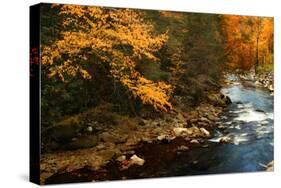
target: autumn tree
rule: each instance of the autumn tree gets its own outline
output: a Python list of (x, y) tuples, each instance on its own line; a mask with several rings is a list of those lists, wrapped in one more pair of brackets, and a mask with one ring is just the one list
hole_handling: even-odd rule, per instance
[(272, 55), (273, 33), (273, 21), (271, 18), (259, 17), (244, 16), (224, 15), (221, 24), (225, 39), (225, 54), (226, 54), (229, 66), (233, 68), (249, 69), (253, 67), (257, 68), (262, 62), (272, 62), (270, 60)]
[(167, 39), (167, 33), (155, 35), (153, 25), (143, 19), (140, 13), (134, 10), (70, 5), (55, 5), (59, 10), (59, 14), (63, 19), (63, 28), (59, 38), (49, 45), (42, 45), (41, 49), (42, 53), (42, 64), (47, 72), (45, 79), (52, 79), (63, 82), (65, 84), (72, 82), (73, 78), (81, 78), (85, 80), (91, 80), (95, 75), (97, 67), (102, 66), (106, 67), (103, 77), (111, 77), (114, 82), (120, 84), (130, 93), (130, 97), (138, 99), (144, 104), (153, 106), (156, 111), (169, 111), (172, 107), (169, 101), (169, 95), (171, 91), (171, 86), (161, 81), (157, 82), (146, 79), (136, 68), (137, 62), (143, 59), (146, 59), (155, 63), (159, 63), (159, 59), (154, 55), (163, 45)]

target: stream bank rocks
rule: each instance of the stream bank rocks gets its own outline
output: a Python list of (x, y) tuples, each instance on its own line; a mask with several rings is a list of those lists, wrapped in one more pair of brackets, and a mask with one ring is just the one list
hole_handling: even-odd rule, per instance
[(274, 171), (274, 161), (272, 161), (266, 165), (266, 171), (270, 172)]
[(267, 73), (257, 74), (255, 77), (255, 84), (259, 86), (261, 86), (267, 89), (271, 92), (274, 92), (273, 81), (274, 83), (273, 79), (274, 81), (274, 76), (273, 72), (269, 72)]
[(240, 79), (244, 81), (249, 81), (253, 83), (253, 86), (257, 86), (262, 87), (273, 93), (274, 91), (274, 75), (273, 71), (269, 72), (258, 73), (256, 74), (255, 75), (254, 71), (250, 71), (252, 72), (245, 74), (247, 73), (241, 73), (239, 76)]
[[(219, 94), (217, 96), (212, 95), (211, 100), (214, 103), (204, 103), (198, 106), (194, 110), (187, 112), (172, 112), (162, 117), (152, 119), (134, 118), (131, 121), (135, 123), (128, 123), (129, 120), (120, 121), (118, 125), (95, 132), (96, 128), (92, 124), (91, 127), (86, 129), (87, 135), (72, 138), (70, 143), (75, 143), (78, 145), (71, 148), (71, 151), (58, 151), (51, 153), (42, 154), (40, 166), (41, 174), (40, 180), (43, 185), (47, 178), (55, 174), (60, 173), (70, 172), (78, 169), (85, 168), (92, 170), (97, 170), (104, 166), (111, 161), (114, 160), (122, 164), (122, 168), (126, 169), (133, 165), (138, 165), (140, 166), (145, 164), (145, 159), (135, 155), (134, 149), (141, 143), (149, 143), (158, 142), (161, 144), (167, 144), (177, 138), (183, 138), (187, 144), (200, 144), (202, 140), (211, 136), (212, 132), (211, 130), (215, 127), (218, 116), (222, 113), (224, 106), (228, 103), (226, 97)], [(189, 147), (183, 146), (178, 148), (179, 151), (188, 151)], [(86, 144), (82, 146), (79, 141), (84, 139)], [(215, 100), (219, 100), (221, 101), (215, 104)]]

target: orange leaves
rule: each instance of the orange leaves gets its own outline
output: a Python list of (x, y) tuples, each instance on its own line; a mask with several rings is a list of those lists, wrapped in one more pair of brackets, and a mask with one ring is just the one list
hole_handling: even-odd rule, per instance
[(223, 16), (222, 23), (222, 29), (224, 34), (226, 38), (225, 49), (230, 67), (237, 68), (248, 69), (252, 67), (256, 62), (256, 60), (261, 61), (261, 59), (267, 59), (268, 56), (269, 58), (271, 53), (269, 48), (272, 44), (273, 40), (271, 40), (273, 35), (273, 19), (269, 18), (261, 17), (239, 16), (231, 16), (227, 15)]
[(140, 98), (143, 103), (145, 104), (152, 105), (156, 111), (164, 111), (166, 112), (172, 109), (172, 105), (168, 102), (169, 98), (169, 95), (168, 95), (171, 91), (171, 86), (166, 84), (162, 82), (155, 83), (142, 77), (138, 77), (136, 81), (135, 80), (125, 79), (121, 80), (123, 84), (127, 86), (132, 93), (135, 98)]
[(153, 25), (145, 21), (138, 12), (128, 9), (108, 9), (99, 7), (95, 7), (70, 5), (60, 6), (60, 13), (63, 17), (63, 25), (65, 29), (61, 34), (61, 39), (56, 41), (51, 46), (42, 46), (42, 64), (46, 66), (50, 67), (49, 77), (57, 76), (63, 81), (67, 78), (72, 78), (77, 76), (78, 74), (85, 79), (92, 79), (88, 70), (94, 68), (96, 62), (90, 62), (89, 56), (94, 56), (104, 63), (108, 64), (110, 69), (109, 74), (125, 86), (132, 94), (135, 98), (139, 98), (145, 104), (150, 104), (157, 110), (161, 110), (166, 111), (172, 107), (168, 100), (168, 94), (170, 91), (170, 86), (163, 83), (155, 83), (142, 77), (140, 73), (135, 69), (137, 61), (144, 57), (151, 61), (157, 63), (158, 59), (154, 54), (161, 48), (168, 38), (166, 33), (155, 35)]

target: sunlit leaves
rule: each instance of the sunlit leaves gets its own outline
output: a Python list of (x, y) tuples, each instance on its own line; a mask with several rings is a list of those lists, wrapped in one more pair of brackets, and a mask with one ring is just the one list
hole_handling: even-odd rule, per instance
[(103, 63), (108, 64), (110, 68), (109, 72), (114, 79), (124, 85), (131, 93), (134, 97), (139, 99), (145, 104), (150, 104), (157, 110), (167, 111), (173, 107), (168, 101), (168, 93), (171, 91), (170, 86), (162, 82), (156, 83), (146, 79), (135, 69), (137, 61), (145, 58), (156, 63), (159, 61), (155, 54), (163, 45), (167, 39), (167, 33), (155, 35), (153, 25), (143, 20), (141, 14), (134, 10), (94, 7), (70, 5), (57, 5), (60, 9), (60, 15), (64, 18), (63, 23), (64, 29), (61, 33), (61, 39), (48, 46), (42, 46), (42, 64), (50, 68), (49, 78), (56, 77), (65, 82), (68, 78), (73, 78), (79, 75), (85, 79), (92, 79), (88, 69), (95, 69), (95, 62), (89, 60), (89, 56), (95, 56)]
[(271, 58), (273, 47), (273, 18), (260, 17), (238, 16), (228, 16), (223, 16), (222, 23), (222, 29), (226, 38), (225, 43), (225, 50), (230, 67), (248, 69), (252, 67), (257, 61), (261, 63), (271, 63), (273, 62)]

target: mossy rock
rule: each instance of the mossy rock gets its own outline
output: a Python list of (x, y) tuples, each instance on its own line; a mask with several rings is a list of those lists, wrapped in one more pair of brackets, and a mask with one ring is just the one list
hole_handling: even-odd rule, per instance
[(98, 137), (95, 135), (87, 135), (89, 136), (84, 136), (77, 138), (70, 142), (64, 145), (61, 146), (65, 149), (75, 149), (90, 148), (96, 146), (98, 143)]
[(69, 117), (62, 120), (57, 123), (55, 123), (53, 127), (52, 127), (48, 130), (49, 134), (51, 137), (52, 138), (58, 142), (67, 142), (73, 138), (77, 136), (82, 129), (83, 127), (82, 122), (79, 115), (77, 115), (75, 116)]

